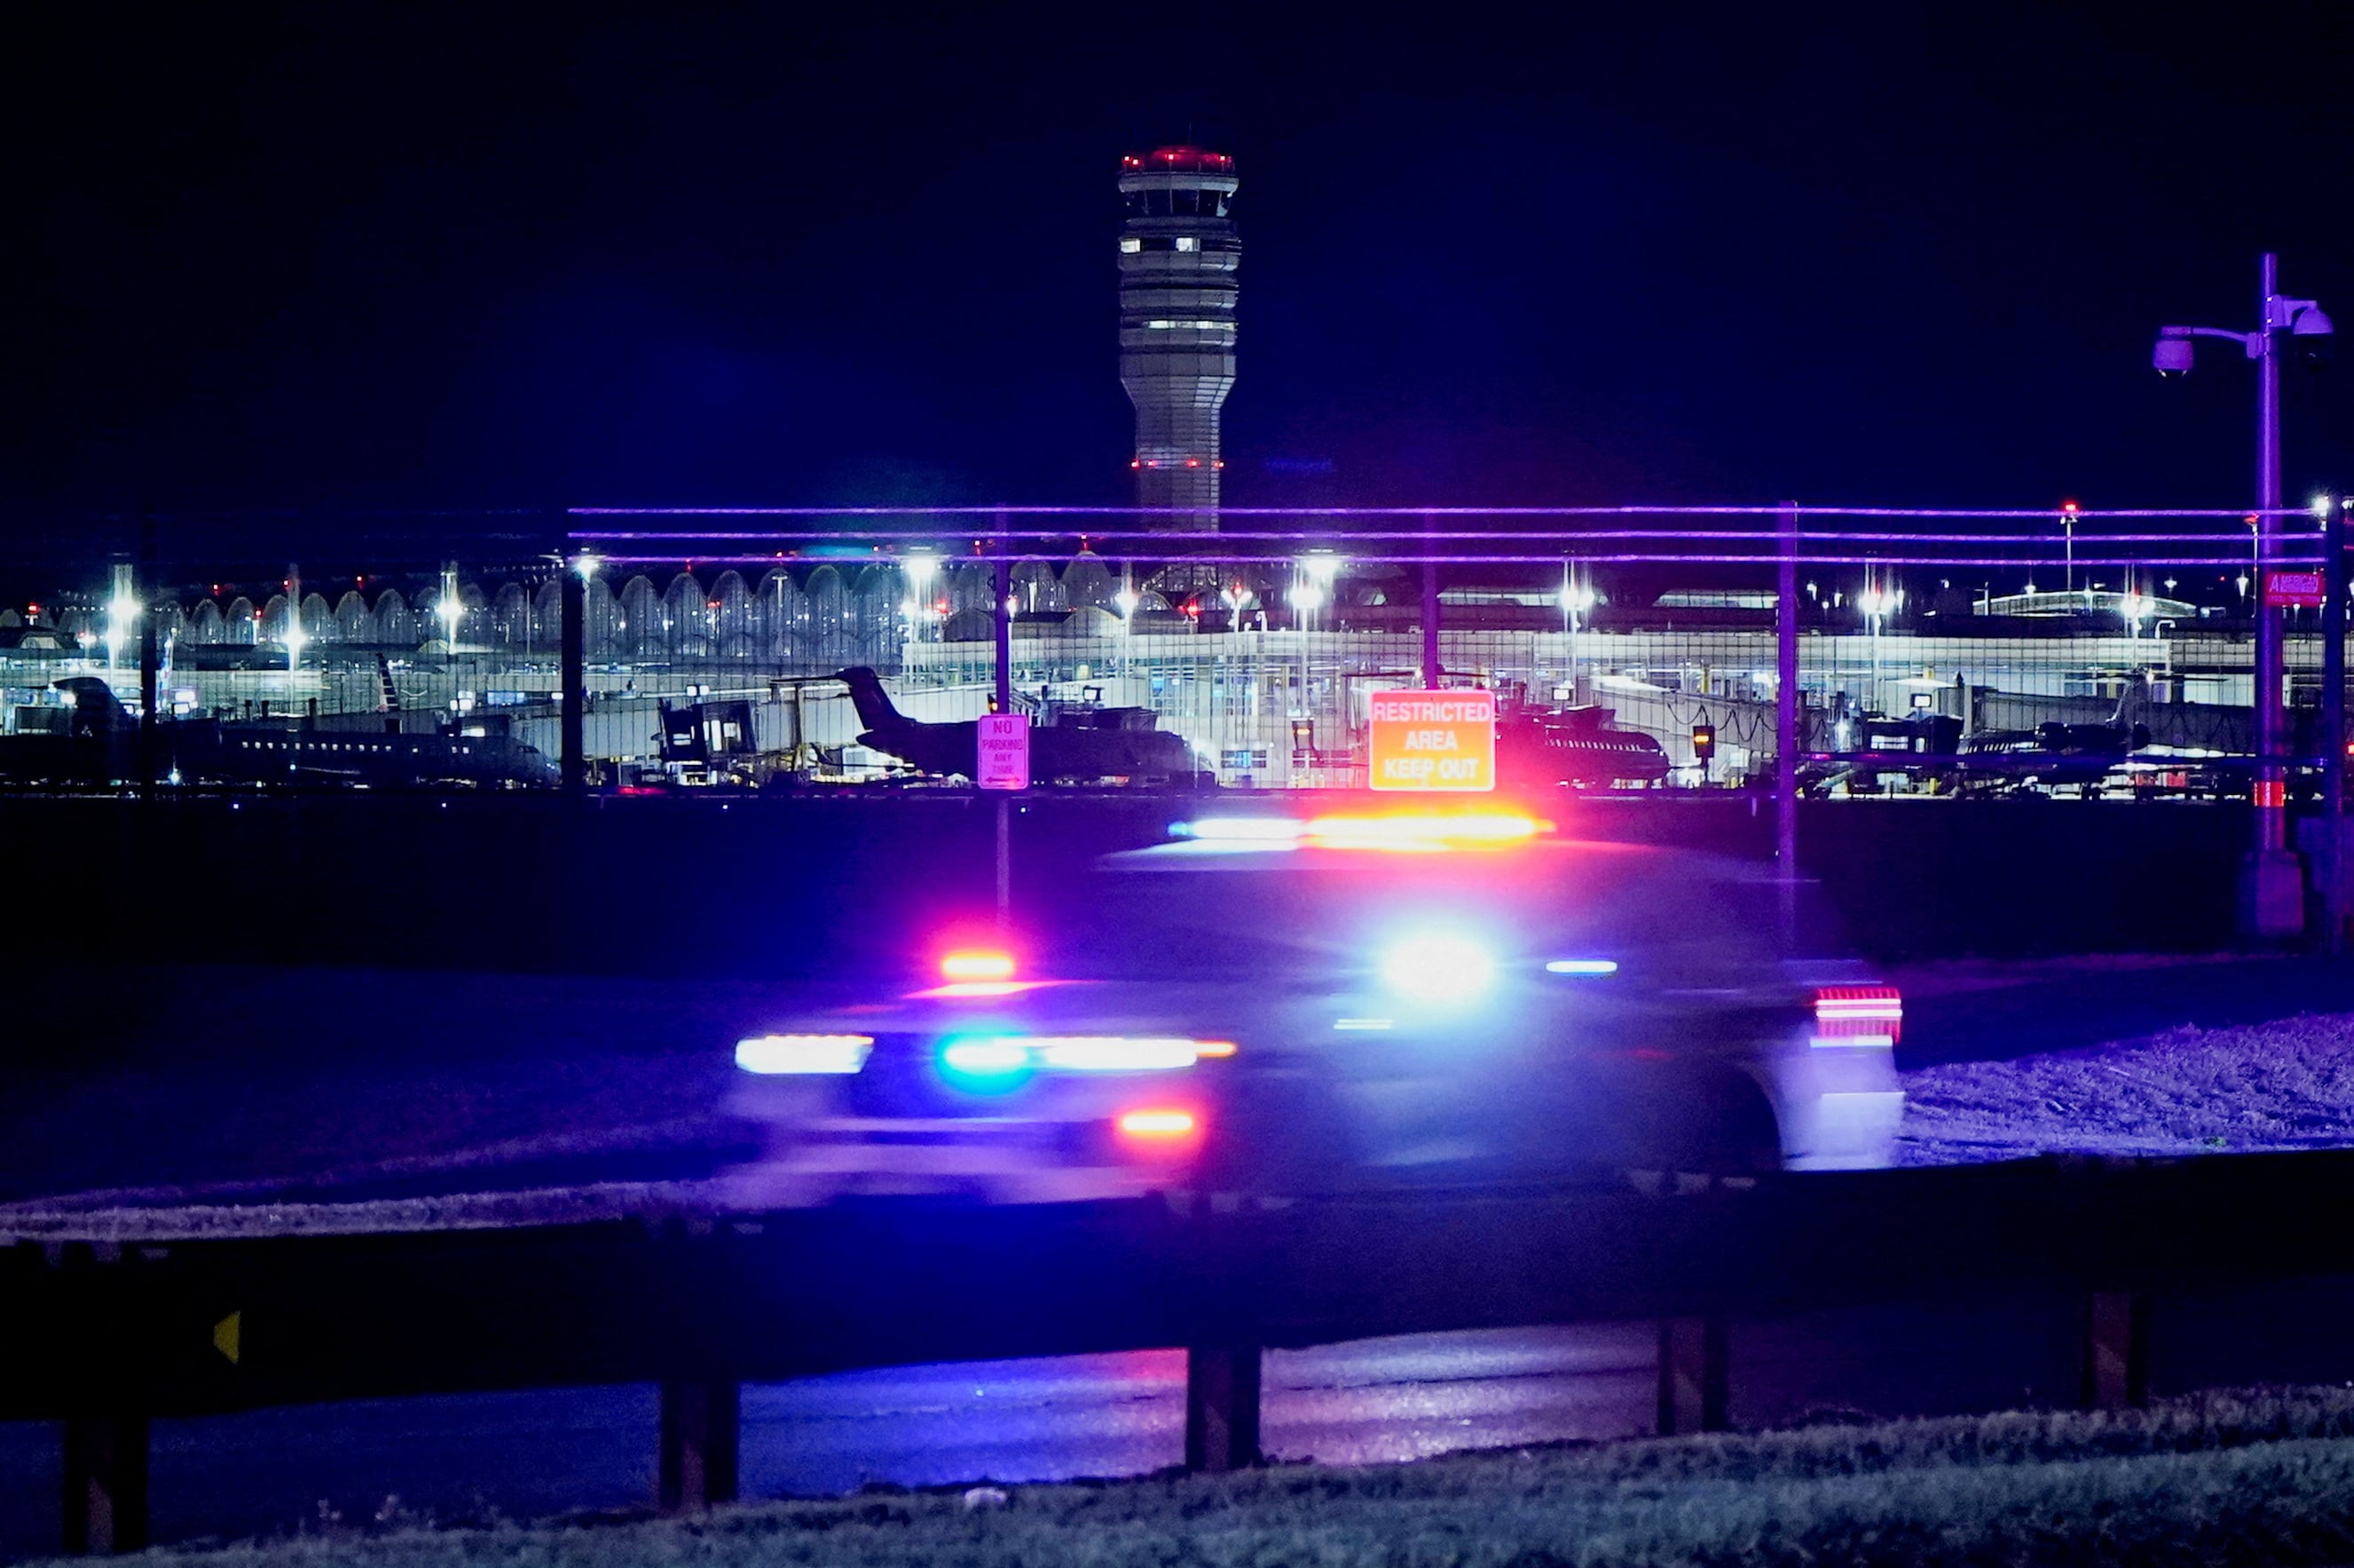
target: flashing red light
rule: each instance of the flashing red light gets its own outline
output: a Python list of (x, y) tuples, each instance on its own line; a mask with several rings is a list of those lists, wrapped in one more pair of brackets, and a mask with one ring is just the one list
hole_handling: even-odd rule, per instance
[(1188, 1110), (1171, 1107), (1153, 1107), (1129, 1111), (1119, 1116), (1116, 1125), (1122, 1135), (1130, 1139), (1165, 1142), (1193, 1138), (1199, 1130), (1198, 1119)]
[(2080, 510), (2078, 503), (2073, 500), (2069, 500), (2062, 503), (2061, 508), (2062, 513), (2071, 517), (2077, 515)]
[(1222, 470), (1226, 466), (1225, 460), (1214, 460), (1213, 465), (1214, 469)]
[(1131, 469), (1137, 469), (1141, 467), (1141, 460), (1131, 460)]
[(939, 963), (941, 978), (953, 981), (1000, 981), (1011, 980), (1015, 972), (1015, 963), (1012, 955), (1000, 951), (960, 948), (944, 955)]
[(1201, 461), (1197, 458), (1189, 458), (1186, 461), (1186, 465), (1189, 469), (1193, 468), (1198, 468)]

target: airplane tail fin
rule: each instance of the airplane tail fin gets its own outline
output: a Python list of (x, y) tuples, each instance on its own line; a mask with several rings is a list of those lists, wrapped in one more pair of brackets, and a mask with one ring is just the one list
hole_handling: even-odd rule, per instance
[(833, 677), (846, 683), (862, 726), (870, 730), (901, 725), (907, 722), (889, 698), (876, 673), (871, 667), (859, 666), (842, 670)]
[(122, 733), (137, 727), (135, 722), (105, 682), (93, 676), (75, 676), (54, 682), (56, 688), (66, 693), (72, 701), (74, 711), (69, 732), (78, 737)]

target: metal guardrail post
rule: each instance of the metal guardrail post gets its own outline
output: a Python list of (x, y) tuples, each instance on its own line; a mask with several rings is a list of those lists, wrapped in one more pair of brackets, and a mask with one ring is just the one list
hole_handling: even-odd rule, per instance
[(1263, 1354), (1254, 1346), (1189, 1346), (1186, 1357), (1186, 1414), (1184, 1466), (1189, 1472), (1217, 1474), (1255, 1466), (1261, 1462), (1260, 1432)]
[(149, 1421), (144, 1415), (105, 1415), (71, 1418), (63, 1423), (63, 1548), (69, 1554), (107, 1554), (143, 1550), (149, 1543), (148, 1470)]
[(567, 796), (580, 796), (586, 793), (588, 775), (585, 741), (585, 627), (587, 598), (582, 556), (578, 542), (567, 538), (560, 554), (559, 576), (560, 640), (560, 690), (559, 736), (561, 789)]
[(1729, 1382), (1729, 1334), (1727, 1321), (1720, 1313), (1702, 1316), (1661, 1319), (1659, 1325), (1657, 1432), (1663, 1436), (1726, 1430), (1728, 1424)]
[(740, 1463), (740, 1388), (736, 1383), (724, 1381), (663, 1382), (660, 1386), (660, 1430), (658, 1465), (659, 1507), (667, 1513), (694, 1512), (735, 1500), (738, 1494)]
[(2149, 1317), (2147, 1295), (2136, 1291), (2094, 1291), (2087, 1297), (2084, 1352), (2082, 1402), (2084, 1408), (2105, 1411), (2144, 1407), (2148, 1399)]

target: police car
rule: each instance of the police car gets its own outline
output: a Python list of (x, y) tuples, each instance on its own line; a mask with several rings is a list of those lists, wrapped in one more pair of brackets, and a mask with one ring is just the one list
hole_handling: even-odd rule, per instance
[(1384, 1188), (1557, 1181), (1605, 1174), (1870, 1168), (1888, 1161), (1903, 1101), (1892, 1059), (1902, 1024), (1902, 998), (1852, 961), (1810, 951), (1802, 903), (1765, 867), (1671, 849), (1568, 840), (1512, 811), (1367, 812), (1306, 817), (1232, 816), (1183, 824), (1165, 845), (1114, 856), (1030, 938), (946, 944), (924, 980), (790, 1019), (736, 1045), (737, 1109), (764, 1128), (765, 1156), (735, 1174), (743, 1202), (801, 1206), (865, 1195), (938, 1195), (1019, 1203), (1207, 1193), (1282, 1197)]

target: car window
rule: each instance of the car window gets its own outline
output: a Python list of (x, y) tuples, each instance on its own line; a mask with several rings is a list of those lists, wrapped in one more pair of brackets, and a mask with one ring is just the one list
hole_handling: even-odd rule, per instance
[[(1400, 937), (1437, 930), (1469, 937), (1501, 958), (1540, 963), (1555, 959), (1610, 959), (1682, 983), (1774, 961), (1782, 952), (1780, 889), (1755, 869), (1695, 856), (1638, 853), (1563, 855), (1447, 857), (1358, 856), (1332, 862), (1284, 854), (1243, 870), (1125, 869), (1099, 874), (1075, 902), (1054, 968), (1077, 977), (1309, 978), (1363, 967)], [(1802, 895), (1804, 948), (1824, 946), (1811, 928), (1815, 899)]]

